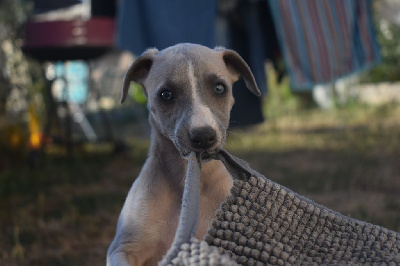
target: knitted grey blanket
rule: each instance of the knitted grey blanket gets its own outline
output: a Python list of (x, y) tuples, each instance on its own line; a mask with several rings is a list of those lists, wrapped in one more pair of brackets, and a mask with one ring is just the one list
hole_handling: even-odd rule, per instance
[[(218, 210), (204, 241), (200, 241), (194, 238), (189, 238), (194, 234), (187, 234), (192, 228), (179, 224), (176, 239), (166, 257), (162, 260), (161, 265), (262, 265), (269, 264), (273, 265), (296, 264), (379, 264), (400, 265), (400, 234), (382, 227), (347, 217), (318, 204), (270, 180), (250, 168), (247, 163), (223, 150), (213, 157), (222, 161), (235, 180), (230, 195)], [(198, 160), (190, 160), (187, 176), (199, 175), (200, 166)], [(194, 194), (195, 199), (185, 198), (186, 208), (191, 208), (191, 200), (196, 203), (198, 199)], [(177, 235), (185, 235), (185, 240)]]

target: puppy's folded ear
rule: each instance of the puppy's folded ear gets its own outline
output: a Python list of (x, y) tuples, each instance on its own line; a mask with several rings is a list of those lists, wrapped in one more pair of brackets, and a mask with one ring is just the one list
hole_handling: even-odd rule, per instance
[(153, 63), (154, 56), (158, 53), (158, 49), (152, 48), (147, 50), (139, 57), (134, 61), (127, 71), (124, 77), (122, 92), (121, 99), (122, 104), (125, 100), (130, 86), (131, 80), (139, 84), (143, 87), (143, 84), (147, 77), (151, 67)]
[(222, 47), (216, 47), (215, 50), (221, 52), (224, 61), (234, 81), (236, 81), (242, 76), (248, 89), (253, 93), (258, 96), (262, 95), (259, 90), (254, 77), (249, 67), (239, 54), (232, 50), (226, 49)]

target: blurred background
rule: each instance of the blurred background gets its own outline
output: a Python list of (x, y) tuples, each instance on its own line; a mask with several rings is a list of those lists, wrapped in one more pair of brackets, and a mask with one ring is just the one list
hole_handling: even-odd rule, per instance
[(400, 3), (396, 0), (206, 0), (202, 1), (156, 0), (0, 0), (0, 265), (96, 265), (105, 263), (106, 251), (114, 235), (118, 216), (127, 193), (146, 158), (150, 132), (147, 120), (146, 100), (140, 87), (132, 83), (128, 101), (119, 105), (120, 90), (125, 71), (136, 57), (149, 47), (165, 48), (180, 42), (191, 42), (213, 47), (220, 45), (238, 51), (251, 67), (263, 95), (259, 99), (247, 91), (242, 81), (234, 85), (235, 104), (226, 148), (268, 178), (343, 214), (400, 231)]

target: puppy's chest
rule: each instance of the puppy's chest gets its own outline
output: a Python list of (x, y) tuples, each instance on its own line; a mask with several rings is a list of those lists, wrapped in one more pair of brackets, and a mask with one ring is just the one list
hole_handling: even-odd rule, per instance
[[(215, 212), (228, 195), (233, 184), (231, 177), (224, 166), (217, 164), (211, 170), (210, 165), (204, 165), (201, 177), (200, 196), (200, 206), (198, 224), (195, 236), (201, 240), (205, 236), (210, 225), (211, 220), (215, 218)], [(163, 242), (162, 246), (167, 247), (171, 244), (173, 239), (179, 222), (179, 218), (181, 210), (182, 198), (183, 189), (173, 188), (173, 186), (165, 184), (159, 184), (156, 196), (152, 201), (151, 208), (153, 211), (151, 220), (158, 229), (159, 234), (163, 236), (161, 242)], [(147, 223), (150, 223), (148, 219)]]

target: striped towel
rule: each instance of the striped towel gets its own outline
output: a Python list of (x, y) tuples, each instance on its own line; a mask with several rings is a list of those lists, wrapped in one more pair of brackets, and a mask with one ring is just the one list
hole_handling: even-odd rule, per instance
[(371, 7), (373, 0), (269, 0), (270, 7), (279, 41), (290, 77), (292, 88), (299, 91), (312, 89), (313, 85), (331, 82), (339, 78), (369, 67), (380, 60), (380, 54), (373, 23)]

